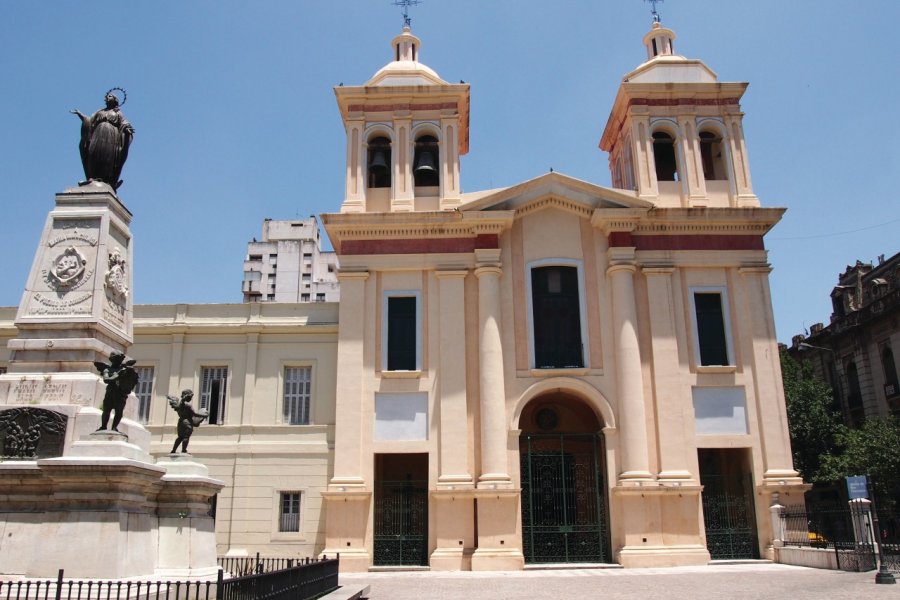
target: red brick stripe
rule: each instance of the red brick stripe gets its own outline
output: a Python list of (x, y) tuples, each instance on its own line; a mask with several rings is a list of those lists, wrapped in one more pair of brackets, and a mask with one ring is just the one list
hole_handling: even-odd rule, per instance
[(634, 235), (627, 232), (612, 232), (608, 237), (610, 247), (622, 247), (633, 246), (638, 250), (765, 250), (762, 236), (752, 235)]
[(380, 240), (352, 240), (344, 241), (341, 245), (340, 255), (373, 255), (396, 254), (426, 254), (449, 253), (470, 253), (477, 249), (492, 249), (499, 248), (499, 236), (495, 234), (486, 234), (468, 238), (442, 238), (420, 239)]

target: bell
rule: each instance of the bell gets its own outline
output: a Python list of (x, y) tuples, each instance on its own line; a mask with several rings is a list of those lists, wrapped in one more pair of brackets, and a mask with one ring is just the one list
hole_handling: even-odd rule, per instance
[(416, 175), (436, 174), (436, 170), (434, 156), (432, 152), (428, 150), (423, 150), (418, 153), (415, 167), (413, 168)]
[(383, 150), (379, 149), (374, 151), (370, 166), (370, 170), (373, 172), (380, 173), (388, 170), (389, 167), (385, 151)]

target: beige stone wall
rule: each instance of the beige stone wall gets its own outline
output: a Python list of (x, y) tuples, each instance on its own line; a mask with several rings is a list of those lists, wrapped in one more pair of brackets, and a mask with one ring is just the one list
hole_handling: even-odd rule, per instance
[[(337, 351), (337, 305), (333, 303), (299, 304), (265, 304), (171, 305), (139, 305), (136, 309), (134, 345), (127, 352), (141, 366), (153, 366), (154, 376), (148, 429), (152, 437), (151, 451), (156, 457), (168, 454), (174, 441), (176, 417), (165, 398), (166, 394), (177, 395), (186, 387), (195, 390), (195, 405), (199, 405), (200, 369), (204, 366), (227, 366), (229, 370), (225, 422), (221, 425), (200, 425), (190, 441), (189, 452), (209, 467), (210, 475), (225, 482), (216, 507), (216, 535), (219, 554), (260, 552), (264, 556), (315, 556), (324, 546), (324, 522), (320, 492), (331, 476), (334, 435), (335, 378)], [(312, 370), (310, 425), (291, 425), (283, 422), (283, 375), (285, 366), (310, 366)], [(279, 495), (280, 491), (301, 492), (300, 532), (279, 532)], [(0, 367), (6, 366), (10, 357), (5, 343), (16, 334), (12, 322), (16, 309), (0, 308)], [(125, 417), (136, 418), (135, 400), (130, 401)]]

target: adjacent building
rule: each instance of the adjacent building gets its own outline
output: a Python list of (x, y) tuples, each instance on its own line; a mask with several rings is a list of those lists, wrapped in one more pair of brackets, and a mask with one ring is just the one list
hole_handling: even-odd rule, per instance
[(900, 385), (893, 348), (900, 346), (900, 254), (896, 254), (886, 260), (880, 255), (877, 265), (857, 261), (838, 276), (838, 283), (830, 293), (833, 309), (828, 326), (818, 323), (812, 326), (808, 335), (798, 335), (793, 337), (791, 351), (794, 356), (811, 359), (818, 373), (832, 386), (847, 424), (856, 427), (866, 418), (900, 415)]
[(244, 275), (242, 288), (243, 302), (336, 302), (340, 298), (336, 274), (337, 265), (335, 252), (322, 251), (319, 226), (315, 215), (307, 219), (290, 221), (278, 221), (267, 219), (263, 222), (262, 241), (249, 241), (247, 255), (243, 268)]
[[(804, 486), (792, 465), (763, 238), (780, 219), (784, 209), (763, 207), (753, 191), (740, 102), (748, 84), (723, 82), (701, 61), (676, 55), (673, 32), (657, 22), (644, 38), (647, 59), (624, 77), (607, 119), (599, 144), (609, 154), (613, 188), (551, 172), (503, 189), (463, 193), (460, 157), (469, 150), (470, 85), (448, 83), (420, 60), (421, 41), (407, 28), (391, 42), (390, 61), (363, 84), (334, 88), (347, 139), (345, 195), (322, 219), (336, 253), (321, 253), (315, 221), (266, 221), (262, 241), (249, 244), (243, 304), (136, 306), (134, 355), (143, 376), (130, 417), (146, 421), (156, 454), (168, 453), (175, 436), (175, 417), (164, 397), (190, 387), (210, 416), (190, 442), (190, 451), (227, 485), (214, 504), (219, 553), (340, 554), (343, 570), (365, 570), (374, 566), (427, 566), (436, 570), (502, 570), (537, 563), (618, 563), (628, 566), (703, 564), (711, 559), (768, 557), (772, 536), (768, 509), (778, 494), (801, 503)], [(338, 262), (339, 300), (314, 285)], [(0, 323), (0, 333), (13, 335), (11, 311)]]

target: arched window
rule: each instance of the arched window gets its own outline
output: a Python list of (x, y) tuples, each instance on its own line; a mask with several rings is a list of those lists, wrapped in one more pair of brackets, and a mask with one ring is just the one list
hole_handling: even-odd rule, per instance
[(367, 184), (369, 188), (387, 188), (391, 186), (391, 145), (390, 140), (386, 137), (380, 136), (372, 139), (368, 145), (367, 168)]
[(674, 139), (670, 134), (662, 131), (653, 133), (653, 147), (657, 180), (660, 181), (678, 181), (677, 163), (676, 158)]
[(423, 135), (416, 140), (415, 147), (413, 167), (414, 181), (416, 187), (431, 187), (440, 185), (439, 166), (439, 152), (438, 141), (434, 136), (428, 135)]
[(711, 131), (702, 131), (699, 135), (702, 163), (705, 180), (727, 180), (727, 173), (723, 156), (723, 149), (722, 138), (718, 134)]

